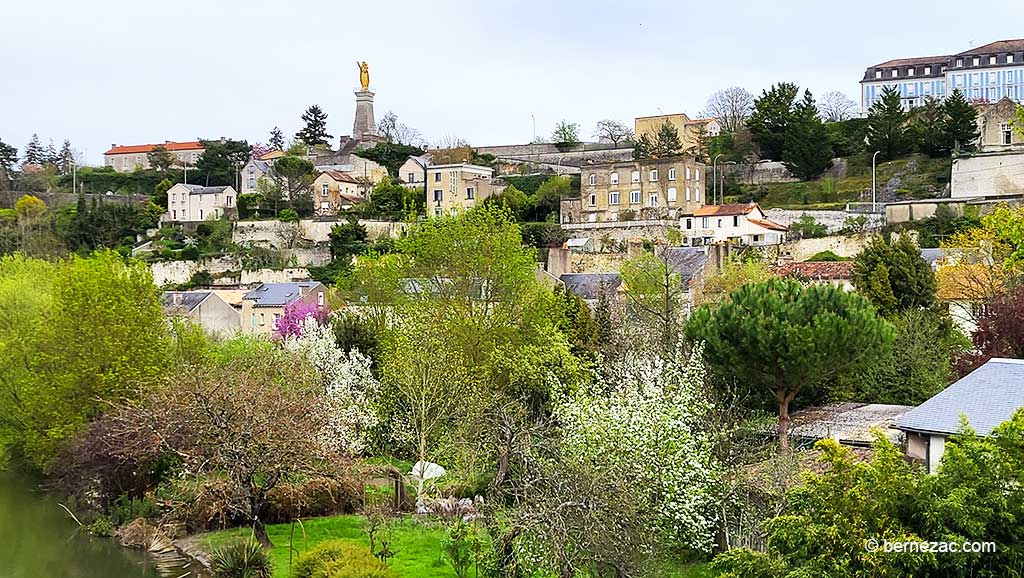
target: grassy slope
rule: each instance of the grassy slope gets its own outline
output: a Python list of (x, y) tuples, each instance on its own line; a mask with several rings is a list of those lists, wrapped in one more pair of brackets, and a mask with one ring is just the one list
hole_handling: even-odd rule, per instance
[[(822, 178), (814, 181), (741, 186), (744, 193), (753, 193), (760, 204), (765, 207), (837, 209), (852, 201), (861, 201), (860, 194), (871, 189), (871, 169), (870, 156), (858, 155), (849, 158), (847, 175), (841, 179)], [(894, 176), (904, 171), (908, 162), (914, 158), (918, 168), (902, 176), (898, 193), (903, 198), (926, 198), (936, 196), (949, 181), (951, 160), (947, 158), (934, 159), (921, 155), (879, 163), (877, 170), (878, 188), (882, 187)]]
[[(442, 555), (441, 544), (445, 534), (443, 527), (423, 523), (407, 517), (393, 527), (391, 548), (396, 554), (388, 563), (403, 578), (455, 578), (455, 573)], [(290, 540), (292, 526), (288, 524), (268, 525), (268, 533), (275, 546), (272, 553), (275, 566), (275, 578), (289, 578), (289, 546), (290, 542), (301, 553), (323, 541), (340, 539), (367, 546), (368, 542), (363, 527), (364, 517), (351, 515), (306, 520), (301, 529), (297, 523), (294, 527), (294, 541)], [(669, 564), (664, 567), (662, 578), (709, 578), (715, 575), (703, 565), (683, 565)], [(236, 528), (206, 535), (202, 543), (208, 551), (232, 541), (244, 539), (251, 535), (249, 528)]]

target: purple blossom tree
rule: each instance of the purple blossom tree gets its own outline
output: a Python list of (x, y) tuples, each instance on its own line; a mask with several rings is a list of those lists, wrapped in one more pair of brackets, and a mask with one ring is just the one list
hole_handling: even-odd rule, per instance
[(275, 337), (281, 339), (292, 337), (300, 337), (302, 333), (302, 328), (304, 320), (308, 317), (312, 317), (321, 325), (326, 325), (329, 312), (325, 307), (300, 301), (296, 301), (286, 306), (282, 317), (278, 320), (275, 332)]

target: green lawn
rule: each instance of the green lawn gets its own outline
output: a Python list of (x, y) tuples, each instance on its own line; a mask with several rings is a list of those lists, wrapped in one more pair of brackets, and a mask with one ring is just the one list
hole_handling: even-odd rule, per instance
[[(408, 517), (393, 523), (391, 548), (396, 554), (388, 563), (403, 578), (455, 578), (454, 572), (441, 553), (441, 543), (446, 533), (443, 526), (421, 521)], [(268, 533), (274, 545), (272, 555), (275, 566), (275, 578), (289, 578), (289, 546), (290, 542), (300, 553), (326, 540), (340, 539), (367, 546), (369, 542), (363, 529), (364, 520), (363, 516), (347, 515), (306, 520), (303, 524), (305, 535), (297, 523), (294, 527), (294, 537), (291, 524), (280, 524), (268, 526)], [(661, 578), (710, 578), (716, 575), (703, 564), (665, 564), (660, 574)], [(206, 535), (202, 541), (207, 552), (232, 541), (244, 539), (252, 534), (249, 528), (236, 528)]]
[[(402, 578), (455, 578), (455, 573), (442, 555), (440, 546), (445, 534), (444, 527), (428, 525), (414, 519), (408, 518), (394, 523), (391, 548), (396, 554), (388, 563)], [(289, 543), (293, 544), (298, 551), (302, 552), (325, 540), (340, 539), (367, 546), (368, 540), (363, 528), (364, 520), (362, 516), (348, 515), (307, 520), (303, 522), (305, 536), (297, 523), (294, 527), (294, 537), (290, 536), (293, 528), (290, 524), (268, 525), (268, 533), (274, 545), (272, 555), (275, 566), (275, 578), (289, 578)], [(245, 538), (252, 534), (249, 528), (238, 528), (209, 534), (205, 540), (206, 549), (210, 550), (233, 540)]]

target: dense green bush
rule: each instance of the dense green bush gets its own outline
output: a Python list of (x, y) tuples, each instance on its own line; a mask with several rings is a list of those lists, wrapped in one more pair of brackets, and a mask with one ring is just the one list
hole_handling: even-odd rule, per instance
[(150, 519), (155, 519), (159, 517), (160, 513), (160, 508), (155, 502), (147, 498), (134, 498), (126, 494), (122, 494), (116, 498), (109, 508), (109, 516), (110, 520), (114, 525), (119, 526), (127, 523), (139, 518)]
[(397, 574), (383, 563), (378, 560), (364, 547), (339, 540), (322, 542), (316, 547), (300, 556), (293, 570), (293, 578), (397, 578)]
[(214, 578), (271, 578), (273, 574), (273, 564), (269, 554), (256, 541), (250, 540), (235, 543), (216, 549), (211, 556), (211, 570)]
[(277, 485), (268, 495), (268, 511), (265, 517), (266, 523), (286, 523), (299, 518), (303, 518), (355, 513), (362, 505), (363, 487), (354, 480), (346, 479), (341, 480), (318, 477), (307, 481)]
[(567, 231), (563, 230), (558, 223), (550, 223), (544, 222), (540, 223), (535, 222), (522, 224), (522, 236), (524, 245), (536, 247), (560, 247), (565, 243), (569, 236)]

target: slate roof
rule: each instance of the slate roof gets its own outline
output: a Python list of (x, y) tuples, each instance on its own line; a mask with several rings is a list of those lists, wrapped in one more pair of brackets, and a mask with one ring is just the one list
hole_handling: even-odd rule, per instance
[(611, 298), (622, 284), (620, 273), (577, 273), (575, 274), (563, 274), (560, 278), (568, 291), (585, 300), (595, 300), (599, 298), (602, 290), (606, 290)]
[(922, 258), (929, 263), (932, 268), (935, 269), (938, 261), (946, 258), (946, 250), (941, 248), (921, 248), (921, 254)]
[(317, 286), (319, 282), (312, 281), (308, 282), (280, 283), (265, 283), (246, 293), (243, 298), (255, 301), (252, 307), (277, 307), (287, 305), (302, 297), (302, 289), (311, 289)]
[(160, 298), (161, 304), (166, 311), (182, 311), (187, 313), (191, 313), (197, 308), (211, 295), (211, 291), (166, 291), (161, 294)]
[(1001, 423), (1009, 419), (1016, 410), (1024, 407), (1024, 360), (1017, 359), (994, 358), (904, 415), (896, 422), (895, 427), (902, 430), (927, 433), (954, 434), (959, 430), (961, 415), (965, 415), (970, 425), (978, 435), (987, 436)]
[(191, 184), (183, 184), (181, 185), (188, 189), (190, 195), (215, 194), (222, 194), (227, 189), (232, 187), (226, 186), (206, 186)]
[(899, 405), (852, 403), (846, 402), (820, 407), (814, 407), (801, 410), (792, 414), (790, 436), (815, 441), (820, 439), (833, 438), (844, 444), (863, 446), (870, 445), (874, 440), (873, 429), (881, 430), (891, 442), (899, 439), (899, 432), (892, 427), (893, 423), (914, 407)]
[(696, 247), (667, 247), (662, 250), (661, 256), (669, 267), (679, 274), (685, 286), (689, 287), (695, 279), (699, 279), (702, 275), (709, 257), (705, 249)]

